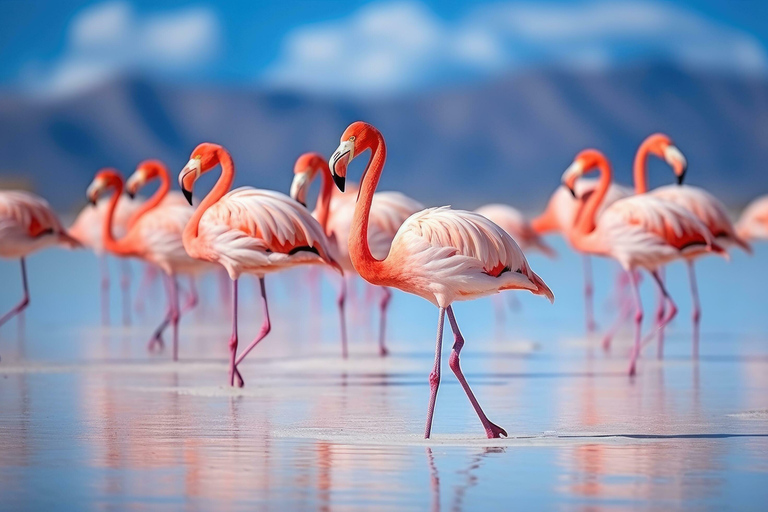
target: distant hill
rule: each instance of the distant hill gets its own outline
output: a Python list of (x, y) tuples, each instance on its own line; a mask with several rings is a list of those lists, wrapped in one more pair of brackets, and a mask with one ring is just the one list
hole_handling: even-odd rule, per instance
[[(116, 166), (128, 175), (139, 160), (151, 157), (165, 159), (175, 174), (187, 160), (194, 145), (205, 140), (222, 143), (232, 151), (238, 170), (237, 183), (288, 191), (294, 159), (303, 151), (316, 150), (328, 154), (335, 148), (343, 129), (353, 120), (367, 120), (381, 129), (388, 143), (388, 159), (381, 186), (385, 189), (399, 189), (429, 204), (446, 204), (470, 208), (487, 201), (505, 201), (533, 211), (539, 210), (575, 153), (588, 146), (601, 148), (612, 158), (618, 178), (628, 183), (634, 151), (643, 137), (657, 130), (669, 132), (689, 159), (691, 183), (709, 187), (732, 206), (739, 206), (758, 193), (768, 193), (768, 80), (687, 72), (667, 66), (647, 66), (593, 73), (557, 70), (528, 71), (480, 86), (370, 101), (323, 98), (254, 89), (190, 88), (127, 77), (75, 97), (47, 101), (5, 94), (0, 96), (0, 182), (28, 182), (57, 207), (67, 211), (84, 203), (84, 189), (99, 166)], [(660, 164), (652, 166), (652, 184), (671, 182), (671, 173)], [(352, 175), (357, 177), (362, 166), (353, 168)]]

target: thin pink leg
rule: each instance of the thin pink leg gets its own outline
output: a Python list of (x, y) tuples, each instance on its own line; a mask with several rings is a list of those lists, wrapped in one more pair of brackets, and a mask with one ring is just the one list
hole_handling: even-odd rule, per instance
[(340, 290), (337, 299), (337, 305), (339, 310), (341, 335), (342, 352), (342, 356), (345, 360), (348, 356), (348, 344), (347, 339), (346, 318), (345, 314), (346, 306), (347, 284), (347, 280), (345, 276), (341, 276)]
[(387, 356), (389, 352), (386, 347), (385, 340), (388, 306), (391, 300), (392, 292), (386, 287), (381, 287), (382, 293), (382, 297), (379, 305), (380, 309), (379, 343), (379, 355), (383, 357)]
[(153, 282), (158, 276), (158, 269), (153, 265), (149, 264), (145, 264), (140, 283), (134, 301), (134, 309), (139, 313), (143, 313), (145, 309), (145, 299)]
[(259, 277), (260, 291), (263, 307), (264, 320), (261, 328), (257, 336), (243, 351), (237, 358), (234, 365), (239, 365), (248, 354), (271, 330), (271, 326), (266, 293), (264, 276)]
[(441, 369), (441, 360), (442, 340), (445, 312), (445, 308), (439, 307), (439, 316), (435, 354), (435, 360), (433, 369), (429, 376), (430, 390), (430, 398), (428, 407), (425, 431), (425, 439), (430, 438), (436, 399), (440, 381)]
[[(661, 287), (657, 287), (657, 308), (655, 318), (655, 327), (658, 332), (658, 338), (657, 355), (658, 359), (663, 359), (664, 334), (664, 330), (662, 326), (666, 315), (666, 300)], [(657, 272), (662, 283), (664, 282), (665, 275), (663, 269), (661, 269)]]
[(196, 278), (193, 276), (189, 276), (188, 279), (189, 287), (189, 291), (186, 302), (182, 307), (180, 313), (182, 316), (197, 306), (199, 301), (199, 295), (197, 289)]
[(0, 318), (0, 326), (4, 325), (9, 320), (16, 315), (22, 312), (28, 305), (30, 301), (26, 268), (25, 257), (20, 258), (21, 273), (23, 288), (23, 297), (20, 302)]
[(493, 303), (495, 316), (497, 327), (501, 333), (503, 331), (503, 327), (506, 322), (506, 317), (505, 306), (502, 298), (500, 294), (497, 294), (490, 297)]
[(628, 371), (629, 375), (632, 376), (636, 375), (636, 363), (640, 352), (641, 344), (641, 334), (643, 315), (643, 311), (641, 299), (639, 291), (638, 281), (638, 277), (636, 273), (630, 270), (629, 275), (635, 300), (636, 311), (635, 316), (635, 339), (630, 358), (630, 363)]
[(130, 265), (126, 258), (120, 258), (121, 274), (121, 278), (120, 283), (122, 294), (123, 325), (131, 325), (131, 305), (130, 294), (131, 276)]
[(168, 275), (163, 275), (162, 278), (166, 292), (167, 300), (167, 307), (165, 316), (159, 326), (155, 329), (147, 347), (149, 351), (154, 351), (156, 345), (161, 351), (164, 347), (164, 342), (162, 336), (163, 332), (171, 321), (173, 312), (172, 309), (173, 300), (171, 295), (172, 293)]
[(658, 327), (660, 331), (664, 330), (669, 323), (673, 320), (677, 313), (677, 307), (666, 289), (663, 278), (657, 270), (650, 273), (653, 276), (666, 303), (667, 314)]
[(178, 361), (178, 335), (180, 314), (179, 303), (179, 299), (177, 278), (175, 274), (171, 274), (169, 277), (170, 284), (171, 316), (171, 322), (173, 330), (173, 334), (172, 357), (173, 361)]
[(617, 319), (605, 334), (602, 343), (603, 350), (607, 352), (610, 351), (612, 341), (619, 329), (627, 320), (631, 312), (632, 306), (631, 300), (622, 300), (620, 303), (620, 310)]
[(238, 280), (232, 280), (232, 332), (229, 343), (230, 353), (230, 363), (229, 378), (230, 386), (235, 387), (235, 379), (236, 377), (238, 382), (237, 387), (243, 387), (244, 383), (241, 375), (236, 366), (236, 358), (238, 343)]
[(590, 257), (585, 255), (583, 258), (585, 286), (584, 284), (585, 307), (586, 323), (587, 332), (591, 333), (596, 330), (596, 324), (594, 318), (594, 301), (593, 297), (594, 293), (593, 277), (592, 272), (592, 266)]
[(699, 348), (700, 322), (701, 311), (699, 295), (697, 281), (693, 261), (689, 259), (688, 263), (689, 274), (692, 296), (692, 300), (693, 310), (692, 314), (693, 326), (693, 358), (698, 360)]
[(507, 432), (502, 428), (489, 421), (466, 380), (460, 367), (460, 352), (464, 344), (464, 339), (461, 334), (452, 309), (452, 306), (448, 306), (447, 311), (448, 317), (454, 336), (454, 343), (451, 355), (449, 361), (449, 366), (456, 376), (462, 386), (478, 416), (486, 432), (488, 438), (498, 438), (502, 436), (507, 437)]
[(101, 275), (101, 281), (100, 285), (101, 291), (102, 321), (103, 325), (110, 325), (110, 279), (107, 258), (103, 253), (99, 258), (99, 263)]

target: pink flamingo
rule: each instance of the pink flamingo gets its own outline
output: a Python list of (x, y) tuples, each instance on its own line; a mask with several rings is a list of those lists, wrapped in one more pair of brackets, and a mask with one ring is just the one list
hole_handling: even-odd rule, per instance
[(157, 266), (165, 273), (169, 301), (168, 314), (152, 336), (149, 347), (153, 348), (156, 343), (162, 345), (161, 336), (166, 327), (171, 323), (173, 330), (173, 361), (178, 360), (178, 328), (180, 317), (177, 274), (193, 274), (205, 269), (205, 263), (192, 258), (186, 252), (181, 239), (182, 232), (192, 214), (192, 209), (187, 205), (172, 204), (162, 205), (163, 186), (147, 202), (141, 216), (136, 218), (123, 237), (116, 239), (113, 232), (113, 221), (118, 202), (123, 192), (123, 178), (115, 169), (105, 169), (98, 172), (87, 191), (87, 196), (92, 202), (96, 202), (99, 196), (111, 189), (113, 191), (103, 226), (103, 238), (105, 248), (112, 253), (125, 257), (137, 257)]
[[(678, 184), (656, 188), (650, 192), (654, 197), (671, 202), (687, 210), (702, 222), (709, 230), (716, 243), (723, 248), (738, 246), (747, 252), (751, 253), (750, 245), (738, 236), (725, 207), (717, 198), (701, 188), (683, 185), (683, 181), (687, 170), (686, 158), (667, 135), (656, 133), (646, 138), (637, 151), (634, 162), (635, 193), (640, 194), (648, 193), (647, 178), (647, 162), (649, 155), (654, 155), (666, 161), (672, 168), (677, 178)], [(691, 289), (693, 307), (692, 309), (694, 356), (698, 354), (699, 333), (701, 310), (694, 266), (695, 259), (705, 254), (703, 251), (688, 255), (685, 259), (687, 264)], [(664, 316), (664, 301), (661, 299), (657, 319)], [(659, 354), (663, 349), (663, 336), (660, 331)]]
[[(297, 160), (294, 170), (295, 175), (291, 188), (291, 197), (306, 205), (307, 192), (318, 171), (321, 176), (321, 188), (313, 215), (318, 221), (336, 250), (334, 255), (348, 277), (356, 273), (349, 256), (348, 243), (351, 225), (350, 220), (356, 202), (347, 195), (335, 191), (327, 161), (318, 153), (306, 153)], [(409, 216), (425, 208), (421, 203), (398, 192), (377, 192), (374, 196), (371, 211), (368, 241), (375, 259), (384, 259), (388, 253), (393, 239), (398, 229)], [(382, 357), (389, 353), (385, 344), (386, 314), (392, 293), (387, 287), (381, 287), (382, 297), (380, 301), (379, 352)], [(338, 301), (343, 323), (346, 294), (346, 286), (343, 279)], [(343, 354), (346, 358), (346, 342)]]
[[(99, 259), (101, 271), (101, 287), (102, 321), (105, 325), (109, 323), (110, 308), (109, 299), (110, 279), (106, 253), (102, 236), (102, 229), (109, 206), (107, 200), (101, 200), (94, 205), (90, 204), (82, 209), (69, 229), (69, 234), (84, 246), (92, 250)], [(126, 233), (131, 217), (141, 205), (141, 200), (122, 197), (118, 203), (114, 218), (116, 236), (121, 237)], [(120, 284), (122, 292), (123, 321), (126, 325), (130, 323), (130, 268), (128, 262), (124, 259), (120, 258), (121, 275)]]
[(768, 240), (768, 195), (757, 198), (747, 205), (736, 225), (736, 230), (739, 237), (744, 240)]
[(610, 257), (618, 261), (629, 274), (636, 301), (635, 330), (635, 341), (630, 360), (629, 375), (636, 375), (636, 363), (641, 347), (641, 327), (643, 312), (638, 286), (636, 269), (645, 269), (652, 275), (669, 307), (669, 314), (662, 321), (659, 328), (666, 326), (676, 315), (677, 309), (658, 273), (658, 269), (672, 261), (705, 252), (713, 251), (722, 253), (723, 249), (716, 245), (708, 229), (694, 216), (682, 207), (645, 194), (632, 196), (614, 202), (598, 216), (598, 211), (603, 204), (612, 180), (612, 169), (606, 157), (597, 150), (589, 149), (580, 152), (561, 178), (563, 183), (575, 195), (576, 183), (583, 175), (596, 170), (600, 171), (600, 178), (597, 188), (584, 200), (571, 229), (566, 232), (570, 242), (576, 249), (591, 254)]
[(376, 187), (380, 179), (386, 156), (385, 142), (379, 131), (368, 123), (354, 122), (343, 132), (340, 145), (331, 157), (330, 166), (335, 183), (344, 192), (348, 164), (356, 157), (367, 150), (371, 150), (371, 156), (363, 175), (353, 214), (348, 247), (351, 261), (361, 277), (374, 285), (393, 287), (422, 297), (439, 307), (439, 316), (434, 367), (429, 378), (431, 391), (424, 438), (430, 437), (436, 397), (440, 381), (442, 336), (444, 317), (447, 312), (455, 340), (449, 363), (480, 419), (489, 439), (506, 435), (504, 429), (490, 422), (472, 392), (460, 368), (459, 355), (464, 343), (452, 309), (452, 303), (457, 300), (469, 300), (498, 293), (503, 290), (524, 289), (554, 300), (551, 290), (530, 268), (523, 253), (509, 234), (486, 218), (473, 212), (453, 210), (447, 207), (425, 209), (409, 217), (397, 231), (387, 257), (381, 260), (374, 257), (368, 242), (369, 221)]
[[(221, 145), (202, 143), (193, 151), (191, 159), (179, 174), (179, 184), (191, 204), (194, 183), (201, 175), (220, 164), (222, 172), (214, 187), (202, 201), (185, 227), (183, 234), (183, 243), (189, 255), (195, 258), (220, 264), (226, 269), (233, 283), (233, 316), (232, 333), (229, 344), (231, 356), (229, 378), (232, 387), (236, 380), (241, 388), (244, 382), (237, 366), (247, 355), (271, 330), (264, 278), (266, 274), (305, 264), (328, 264), (343, 274), (340, 266), (330, 256), (332, 249), (320, 225), (300, 203), (278, 192), (243, 187), (230, 191), (236, 171), (230, 155)], [(256, 275), (259, 279), (265, 321), (258, 335), (238, 356), (237, 310), (238, 279), (243, 272)]]
[[(531, 227), (538, 234), (544, 234), (552, 232), (563, 234), (572, 227), (579, 203), (565, 187), (560, 186), (553, 192), (543, 213), (531, 221)], [(585, 315), (587, 331), (593, 333), (596, 329), (596, 324), (594, 318), (594, 289), (591, 260), (588, 254), (583, 254), (584, 281)], [(611, 183), (604, 199), (603, 203), (598, 211), (598, 215), (614, 202), (632, 195), (632, 190), (623, 186)], [(585, 178), (578, 181), (575, 190), (577, 197), (586, 199), (594, 192), (598, 185), (598, 180)], [(604, 346), (610, 345), (610, 334), (604, 341)]]
[(20, 302), (0, 318), (0, 326), (24, 310), (28, 305), (30, 300), (25, 257), (38, 250), (58, 244), (63, 244), (71, 248), (79, 247), (80, 243), (67, 233), (54, 212), (46, 201), (38, 196), (24, 191), (0, 191), (0, 256), (6, 258), (19, 258), (20, 262), (23, 291), (23, 296)]

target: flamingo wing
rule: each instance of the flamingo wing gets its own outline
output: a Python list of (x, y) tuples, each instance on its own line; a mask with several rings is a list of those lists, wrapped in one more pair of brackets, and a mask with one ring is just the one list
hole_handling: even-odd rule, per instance
[(518, 210), (508, 205), (500, 204), (490, 204), (478, 208), (475, 212), (489, 219), (510, 234), (513, 238), (522, 248), (526, 249), (530, 248), (539, 250), (549, 256), (554, 256), (555, 252), (534, 230), (531, 225), (522, 213)]
[[(418, 259), (411, 265), (420, 268), (432, 280), (449, 283), (455, 293), (462, 295), (479, 295), (506, 289), (527, 289), (553, 300), (553, 294), (546, 285), (531, 269), (521, 249), (508, 233), (488, 219), (476, 213), (441, 207), (427, 209), (410, 216), (401, 227), (392, 243), (395, 261), (402, 257), (399, 252), (403, 251)], [(488, 283), (494, 283), (491, 289)]]
[(741, 237), (749, 239), (768, 239), (768, 196), (762, 196), (752, 201), (744, 210), (736, 226), (737, 232)]
[(330, 256), (332, 249), (319, 224), (303, 206), (286, 195), (272, 191), (243, 187), (228, 193), (207, 210), (200, 221), (200, 238), (207, 247), (199, 248), (193, 256), (217, 261), (226, 267), (232, 276), (238, 274), (236, 268), (256, 270), (261, 268), (288, 266), (290, 257), (302, 252), (318, 257), (323, 261), (338, 268), (337, 264)]
[(684, 208), (695, 215), (710, 231), (717, 240), (725, 245), (735, 244), (741, 246), (746, 252), (751, 252), (749, 245), (738, 236), (725, 207), (716, 197), (701, 188), (688, 186), (670, 185), (655, 189), (650, 193), (655, 197), (672, 202)]

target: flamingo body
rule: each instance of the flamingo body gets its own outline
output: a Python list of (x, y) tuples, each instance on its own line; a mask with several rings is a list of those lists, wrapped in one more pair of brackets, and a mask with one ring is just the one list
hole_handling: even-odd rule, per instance
[(757, 239), (764, 240), (768, 239), (768, 196), (762, 196), (749, 203), (743, 212), (736, 226), (736, 230), (739, 236), (743, 239)]
[(487, 218), (510, 234), (523, 251), (530, 249), (539, 251), (550, 257), (554, 257), (555, 252), (541, 237), (532, 227), (530, 223), (520, 211), (510, 206), (502, 204), (490, 204), (478, 208), (475, 212)]
[(80, 245), (63, 227), (60, 221), (47, 202), (39, 196), (23, 191), (0, 191), (0, 256), (8, 258), (20, 258), (38, 250), (60, 243), (64, 243), (72, 247)]

